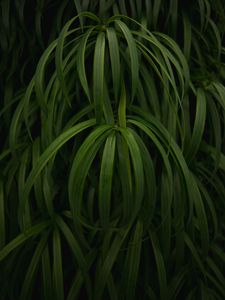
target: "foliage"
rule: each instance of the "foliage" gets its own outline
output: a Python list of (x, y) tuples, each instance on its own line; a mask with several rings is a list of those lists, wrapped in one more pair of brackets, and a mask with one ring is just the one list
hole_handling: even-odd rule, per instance
[(2, 141), (0, 151), (0, 273), (1, 299), (94, 299), (138, 299), (140, 293), (144, 299), (160, 300), (188, 299), (225, 299), (225, 255), (224, 251), (225, 209), (225, 59), (224, 35), (225, 31), (225, 4), (219, 0), (177, 1), (147, 0), (51, 1), (1, 0), (1, 85), (0, 129)]

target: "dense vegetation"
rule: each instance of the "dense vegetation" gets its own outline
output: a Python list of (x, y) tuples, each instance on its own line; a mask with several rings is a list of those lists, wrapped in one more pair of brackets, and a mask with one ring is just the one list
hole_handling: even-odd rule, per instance
[(191, 1), (165, 0), (32, 0), (1, 0), (0, 37), (1, 52), (0, 71), (1, 76), (0, 129), (1, 136), (0, 155), (0, 300), (54, 299), (58, 300), (93, 299), (127, 300), (138, 299), (164, 300), (225, 299), (225, 66), (225, 2), (221, 0), (195, 0)]

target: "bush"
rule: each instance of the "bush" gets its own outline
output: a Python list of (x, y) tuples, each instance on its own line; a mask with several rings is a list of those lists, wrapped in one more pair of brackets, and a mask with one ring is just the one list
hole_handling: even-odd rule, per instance
[(101, 1), (11, 1), (3, 0), (1, 4), (1, 87), (2, 93), (0, 130), (2, 139), (0, 157), (1, 168), (0, 187), (0, 273), (1, 299), (95, 299), (140, 299), (164, 300), (185, 299), (225, 299), (225, 255), (224, 251), (225, 181), (225, 65), (224, 61), (225, 5), (222, 1), (199, 0), (195, 1), (159, 0)]

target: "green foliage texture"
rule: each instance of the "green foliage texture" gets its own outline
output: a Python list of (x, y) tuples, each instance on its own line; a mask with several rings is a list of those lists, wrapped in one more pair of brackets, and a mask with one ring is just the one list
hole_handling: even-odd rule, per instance
[(86, 299), (91, 300), (180, 300), (225, 300), (225, 45), (225, 2), (221, 0), (51, 0), (0, 0), (0, 92), (0, 300), (54, 300)]

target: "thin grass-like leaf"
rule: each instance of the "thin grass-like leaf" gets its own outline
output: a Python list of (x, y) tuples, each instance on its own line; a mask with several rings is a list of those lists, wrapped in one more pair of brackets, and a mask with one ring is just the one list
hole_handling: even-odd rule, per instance
[(189, 249), (189, 252), (190, 250), (192, 256), (196, 263), (199, 269), (202, 273), (202, 274), (205, 278), (206, 273), (205, 268), (200, 256), (199, 255), (197, 248), (195, 247), (189, 236), (185, 233), (184, 239), (186, 244)]
[(111, 66), (112, 71), (112, 75), (114, 90), (115, 99), (117, 99), (117, 98), (119, 94), (120, 80), (121, 72), (120, 68), (121, 68), (120, 64), (120, 60), (119, 47), (118, 41), (115, 29), (110, 27), (108, 27), (107, 30), (107, 36), (110, 54)]
[(111, 132), (112, 127), (109, 125), (103, 125), (98, 127), (88, 136), (79, 149), (73, 161), (70, 173), (68, 186), (69, 200), (71, 208), (72, 213), (76, 219), (77, 218), (81, 221), (81, 211), (83, 195), (85, 181), (90, 167), (94, 159), (96, 154), (100, 147), (103, 143), (106, 138)]
[(138, 278), (140, 265), (141, 255), (142, 240), (143, 230), (143, 226), (142, 222), (138, 221), (135, 227), (135, 230), (130, 245), (129, 243), (129, 247), (127, 255), (127, 267), (125, 271), (126, 282), (126, 286), (127, 292), (126, 290), (126, 295), (128, 299), (135, 299), (135, 292)]
[(133, 188), (132, 185), (132, 181), (131, 164), (129, 150), (127, 145), (123, 138), (120, 134), (117, 134), (117, 146), (118, 162), (119, 178), (122, 184), (121, 188), (122, 190), (122, 197), (123, 201), (122, 205), (123, 213), (123, 221), (126, 222), (129, 220), (132, 213), (132, 206), (131, 199), (133, 198), (132, 193)]
[(35, 281), (35, 273), (37, 273), (42, 253), (46, 244), (47, 238), (48, 240), (48, 235), (49, 233), (45, 234), (44, 234), (41, 239), (37, 246), (28, 268), (21, 291), (20, 298), (18, 299), (28, 299), (31, 297), (32, 293), (33, 285)]
[(158, 281), (160, 289), (160, 298), (161, 300), (166, 299), (167, 292), (168, 292), (166, 271), (164, 263), (163, 258), (161, 251), (159, 247), (159, 243), (155, 233), (153, 232), (149, 232), (153, 249), (155, 259), (157, 267), (158, 279)]
[(143, 163), (141, 157), (140, 150), (132, 133), (133, 132), (128, 129), (119, 128), (120, 131), (128, 146), (130, 153), (132, 161), (134, 176), (135, 180), (134, 199), (134, 204), (131, 222), (135, 219), (141, 207), (143, 199), (144, 191), (144, 182)]
[(55, 229), (54, 233), (53, 231), (53, 285), (54, 289), (55, 299), (59, 300), (63, 300), (64, 298), (64, 291), (63, 272), (63, 267), (61, 243), (60, 235), (58, 229)]
[(129, 29), (124, 22), (120, 21), (121, 20), (117, 20), (114, 22), (118, 25), (122, 32), (127, 42), (128, 46), (129, 53), (130, 57), (131, 70), (132, 82), (131, 86), (132, 88), (132, 99), (134, 99), (134, 98), (138, 84), (139, 72), (139, 63), (137, 49), (136, 45), (135, 40), (132, 35)]
[(53, 298), (52, 290), (53, 292), (52, 285), (52, 276), (50, 259), (49, 248), (47, 244), (42, 254), (42, 276), (43, 288), (43, 292), (44, 300), (51, 299), (52, 296)]
[(95, 300), (100, 299), (98, 300), (102, 299), (102, 297), (108, 277), (109, 276), (113, 266), (116, 262), (116, 260), (122, 245), (125, 239), (126, 238), (130, 228), (129, 227), (126, 229), (122, 230), (118, 233), (117, 234), (112, 242), (110, 247), (108, 250), (107, 255), (103, 262), (99, 268), (96, 273), (95, 282), (95, 291), (94, 298)]
[(21, 245), (27, 240), (30, 238), (40, 234), (42, 232), (49, 226), (50, 222), (48, 221), (43, 221), (29, 228), (23, 233), (20, 234), (7, 244), (6, 245), (0, 252), (0, 261), (1, 261), (15, 249)]
[(154, 215), (156, 202), (156, 197), (157, 193), (156, 188), (156, 176), (154, 168), (154, 164), (147, 147), (141, 138), (136, 132), (131, 129), (129, 130), (132, 131), (140, 150), (142, 158), (145, 178), (146, 179), (144, 187), (145, 187), (144, 200), (143, 207), (143, 211), (144, 221), (145, 219), (147, 224), (150, 224)]
[(76, 261), (84, 277), (86, 284), (87, 291), (90, 298), (91, 292), (91, 284), (90, 277), (88, 273), (88, 271), (87, 262), (78, 242), (76, 239), (76, 238), (70, 229), (67, 225), (63, 220), (62, 218), (58, 216), (56, 219), (57, 225), (58, 223), (59, 228), (64, 236), (73, 254), (76, 259)]
[(185, 156), (187, 161), (190, 161), (196, 154), (200, 145), (200, 144), (205, 127), (206, 113), (206, 99), (204, 91), (200, 89), (197, 90), (196, 100), (197, 102), (196, 107), (196, 111), (194, 127), (192, 136), (187, 149), (185, 152), (186, 154)]
[(104, 80), (105, 58), (105, 33), (101, 31), (98, 35), (96, 42), (94, 55), (93, 70), (93, 94), (95, 106), (97, 124), (100, 124), (102, 119), (103, 113), (104, 91)]
[(92, 33), (95, 28), (96, 27), (89, 28), (82, 38), (81, 42), (79, 44), (77, 55), (77, 69), (80, 81), (87, 96), (89, 101), (91, 100), (90, 98), (90, 94), (89, 87), (86, 74), (85, 65), (85, 53), (86, 47), (88, 40)]
[(187, 14), (183, 13), (183, 18), (184, 36), (184, 44), (183, 48), (184, 54), (187, 60), (189, 61), (190, 57), (191, 50), (192, 32), (191, 24), (189, 18), (185, 15)]
[(100, 175), (99, 182), (99, 209), (100, 219), (101, 223), (104, 228), (108, 226), (110, 219), (110, 209), (112, 182), (113, 172), (114, 162), (115, 152), (116, 140), (115, 133), (112, 133), (107, 139), (105, 144), (102, 158)]
[(122, 83), (122, 88), (120, 100), (118, 108), (118, 122), (120, 127), (125, 128), (126, 128), (126, 93), (124, 83)]
[(23, 211), (25, 205), (28, 200), (28, 196), (31, 189), (36, 179), (47, 163), (67, 141), (76, 135), (80, 132), (94, 125), (95, 124), (95, 120), (91, 120), (85, 121), (78, 124), (69, 129), (64, 132), (51, 144), (49, 146), (40, 157), (37, 163), (33, 169), (28, 177), (24, 187), (23, 195), (23, 199), (21, 204), (21, 208)]

